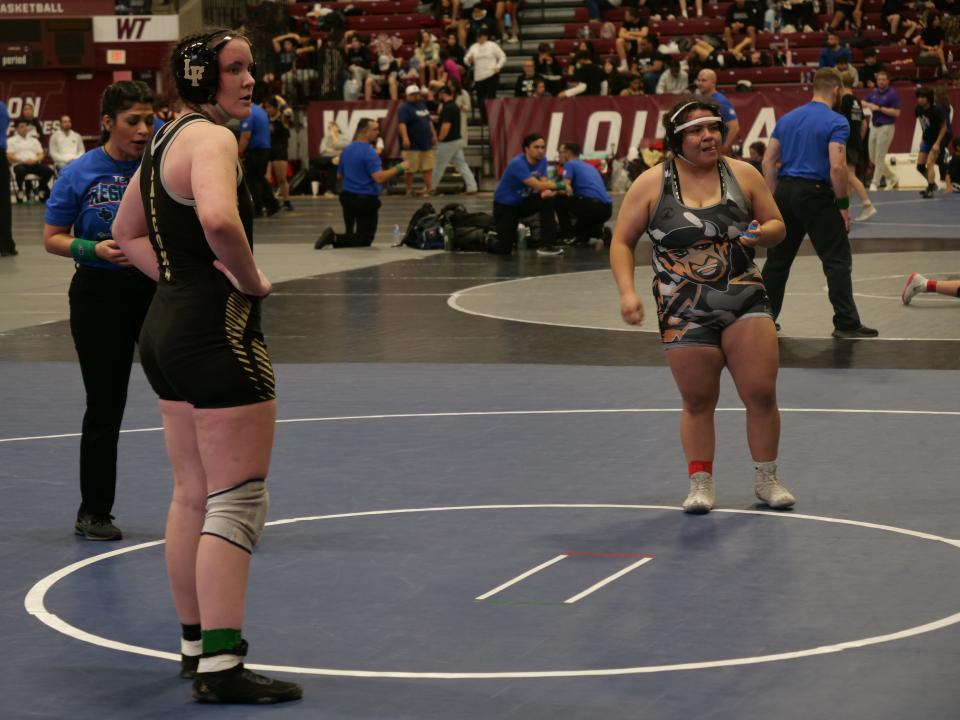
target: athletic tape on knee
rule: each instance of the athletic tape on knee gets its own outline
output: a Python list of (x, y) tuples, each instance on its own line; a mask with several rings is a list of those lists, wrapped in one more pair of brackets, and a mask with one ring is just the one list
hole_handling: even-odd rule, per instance
[(233, 487), (212, 494), (207, 497), (207, 507), (202, 533), (219, 537), (251, 553), (259, 538), (264, 526), (269, 505), (269, 496), (263, 479), (252, 479)]

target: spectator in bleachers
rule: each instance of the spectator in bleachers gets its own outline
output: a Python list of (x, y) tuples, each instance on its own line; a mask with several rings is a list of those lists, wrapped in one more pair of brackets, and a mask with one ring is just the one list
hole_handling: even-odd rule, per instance
[(864, 221), (875, 215), (877, 211), (870, 199), (866, 189), (860, 179), (857, 171), (863, 157), (865, 146), (865, 137), (868, 129), (868, 125), (861, 102), (853, 93), (853, 84), (849, 76), (844, 77), (841, 72), (842, 85), (840, 102), (838, 112), (847, 119), (849, 127), (849, 135), (846, 146), (847, 179), (849, 185), (860, 200), (862, 205), (862, 211), (855, 221)]
[(843, 82), (846, 83), (848, 79), (851, 87), (860, 87), (860, 82), (859, 74), (855, 66), (851, 64), (848, 58), (844, 57), (839, 57), (835, 67), (840, 74)]
[(641, 76), (646, 94), (655, 94), (658, 81), (666, 66), (667, 56), (659, 52), (656, 48), (656, 36), (649, 35), (640, 39), (638, 52), (633, 59), (632, 71)]
[(726, 14), (726, 24), (724, 28), (724, 38), (727, 48), (732, 50), (737, 43), (734, 37), (735, 35), (746, 34), (750, 41), (751, 48), (755, 46), (757, 32), (763, 28), (763, 13), (759, 6), (756, 2), (747, 3), (746, 0), (736, 0), (728, 8)]
[(932, 198), (937, 187), (936, 180), (936, 173), (937, 161), (942, 151), (943, 143), (947, 130), (945, 119), (936, 104), (933, 89), (921, 87), (915, 91), (917, 102), (915, 109), (915, 113), (921, 127), (922, 133), (917, 160), (917, 169), (927, 182), (927, 188), (920, 194), (926, 199)]
[(900, 26), (905, 6), (904, 0), (883, 0), (882, 10), (882, 14), (890, 33), (893, 37), (897, 36)]
[(812, 32), (817, 24), (813, 0), (804, 0), (800, 2), (793, 0), (783, 0), (781, 7), (782, 32)]
[(499, 85), (500, 73), (507, 59), (502, 49), (496, 43), (491, 41), (489, 33), (485, 26), (478, 29), (477, 42), (470, 46), (465, 57), (467, 65), (473, 67), (473, 82), (478, 104), (484, 124), (488, 121), (485, 101), (495, 99)]
[(535, 83), (539, 78), (535, 71), (534, 61), (531, 58), (523, 61), (521, 74), (518, 77), (515, 85), (514, 92), (514, 97), (529, 97), (533, 95)]
[(601, 11), (620, 7), (623, 0), (585, 0), (585, 4), (588, 10), (589, 16), (592, 21), (598, 21), (602, 20)]
[(940, 14), (934, 9), (930, 9), (925, 14), (922, 23), (922, 29), (920, 35), (913, 40), (922, 49), (918, 61), (928, 57), (937, 59), (944, 74), (947, 69), (944, 47), (945, 39), (945, 32), (942, 26), (942, 20)]
[(881, 72), (885, 72), (885, 67), (879, 60), (878, 54), (875, 48), (866, 48), (863, 53), (864, 57), (863, 63), (858, 71), (859, 76), (862, 86), (871, 89), (876, 87), (876, 75)]
[(608, 58), (603, 62), (602, 69), (603, 72), (601, 86), (601, 95), (608, 96), (619, 96), (628, 88), (629, 80), (624, 74), (617, 72), (617, 67), (612, 59)]
[[(679, 0), (679, 7), (682, 18), (686, 19), (689, 17), (688, 12), (687, 0)], [(703, 18), (703, 0), (694, 0), (695, 9), (697, 18)]]
[(25, 201), (25, 179), (27, 175), (36, 175), (40, 180), (40, 200), (44, 202), (49, 195), (49, 182), (53, 176), (53, 169), (43, 163), (44, 151), (37, 137), (33, 137), (29, 135), (30, 124), (28, 120), (21, 117), (16, 122), (14, 134), (7, 139), (7, 158), (13, 168), (18, 190), (18, 202)]
[(452, 59), (462, 68), (466, 67), (464, 59), (466, 53), (466, 49), (460, 41), (460, 36), (458, 31), (455, 27), (451, 27), (446, 30), (446, 49)]
[(834, 0), (834, 15), (829, 25), (830, 30), (842, 29), (849, 26), (856, 30), (860, 29), (862, 25), (862, 4), (863, 0)]
[(552, 96), (548, 89), (547, 81), (540, 79), (535, 82), (534, 91), (532, 97), (538, 98), (545, 97), (550, 97)]
[(380, 55), (377, 62), (378, 73), (367, 73), (364, 86), (364, 96), (366, 100), (379, 99), (398, 99), (399, 95), (400, 71), (399, 65), (395, 58), (388, 55)]
[(645, 95), (641, 78), (637, 76), (631, 76), (627, 87), (620, 91), (619, 95), (625, 97)]
[(688, 92), (690, 83), (688, 73), (681, 68), (681, 64), (679, 59), (670, 57), (666, 63), (666, 69), (659, 77), (656, 88), (656, 94), (683, 94)]
[(428, 85), (437, 79), (440, 56), (440, 49), (437, 40), (429, 30), (421, 29), (418, 35), (418, 42), (414, 54), (420, 74), (420, 85)]
[(405, 91), (406, 102), (398, 110), (398, 126), (401, 143), (403, 160), (407, 163), (409, 172), (404, 175), (407, 196), (413, 195), (413, 174), (419, 171), (424, 185), (424, 194), (429, 195), (432, 190), (432, 172), (435, 165), (435, 155), (434, 148), (438, 141), (429, 111), (418, 86), (410, 84)]
[(646, 22), (641, 19), (637, 10), (629, 5), (625, 10), (624, 20), (619, 30), (615, 43), (616, 50), (619, 58), (619, 71), (624, 72), (629, 71), (629, 59), (639, 52), (640, 40), (649, 34), (650, 30)]
[(28, 137), (32, 137), (37, 139), (42, 143), (44, 139), (43, 125), (35, 115), (35, 107), (30, 103), (25, 103), (22, 108), (20, 119), (25, 120), (28, 124)]
[(729, 155), (733, 145), (739, 141), (739, 122), (732, 104), (727, 97), (716, 89), (717, 83), (716, 73), (710, 69), (703, 69), (698, 74), (696, 81), (697, 90), (695, 96), (709, 101), (719, 106), (727, 131), (721, 150), (722, 154)]
[(489, 38), (499, 43), (501, 36), (496, 21), (483, 6), (478, 4), (472, 8), (470, 18), (460, 23), (460, 42), (469, 49), (476, 43), (480, 30), (484, 30)]
[(584, 52), (579, 52), (575, 60), (575, 67), (572, 79), (572, 84), (559, 93), (557, 97), (562, 98), (574, 97), (578, 95), (597, 96), (601, 95), (601, 87), (604, 77), (602, 68), (596, 65), (590, 55)]
[(49, 153), (55, 167), (58, 172), (69, 163), (86, 153), (82, 137), (76, 132), (72, 130), (72, 122), (69, 115), (62, 115), (60, 122), (60, 128), (51, 134), (49, 145)]
[(439, 54), (440, 63), (438, 67), (437, 78), (433, 86), (438, 87), (447, 84), (449, 80), (454, 80), (458, 83), (463, 83), (463, 71), (461, 67), (449, 54), (445, 47), (441, 47)]
[(281, 70), (282, 94), (298, 104), (306, 102), (311, 97), (311, 83), (318, 78), (318, 73), (311, 60), (315, 60), (317, 48), (315, 42), (310, 38), (302, 38), (294, 32), (273, 39), (274, 48), (277, 53)]
[(461, 135), (463, 128), (460, 109), (457, 105), (453, 87), (444, 86), (438, 91), (441, 104), (438, 122), (435, 171), (434, 176), (439, 187), (447, 166), (451, 162), (464, 180), (466, 194), (475, 194), (478, 190), (477, 183), (463, 153), (465, 138)]
[(841, 45), (838, 33), (830, 31), (827, 35), (825, 48), (822, 48), (819, 59), (819, 67), (826, 67), (835, 68), (838, 58), (845, 57), (849, 63), (851, 55), (849, 48)]
[(549, 42), (541, 42), (538, 46), (538, 50), (537, 55), (533, 57), (536, 74), (544, 79), (546, 88), (549, 95), (556, 95), (562, 88), (562, 70), (558, 61), (552, 52), (551, 46)]
[(345, 36), (343, 42), (343, 49), (346, 77), (343, 90), (344, 99), (350, 101), (358, 99), (365, 89), (365, 83), (371, 69), (371, 59), (365, 38), (350, 30)]
[(897, 176), (887, 164), (886, 157), (894, 134), (896, 118), (901, 114), (901, 103), (898, 93), (891, 87), (887, 71), (883, 70), (876, 73), (876, 88), (866, 96), (862, 106), (871, 111), (871, 124), (868, 143), (869, 158), (875, 167), (870, 187), (871, 192), (877, 190), (881, 181), (886, 180), (888, 189), (895, 189), (898, 183)]

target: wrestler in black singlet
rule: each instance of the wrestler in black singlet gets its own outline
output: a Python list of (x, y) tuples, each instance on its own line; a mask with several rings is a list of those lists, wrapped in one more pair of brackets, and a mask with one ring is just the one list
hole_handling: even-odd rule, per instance
[[(260, 328), (260, 299), (241, 294), (213, 264), (216, 257), (207, 242), (193, 200), (176, 196), (165, 188), (161, 178), (164, 153), (181, 130), (193, 122), (210, 122), (200, 114), (190, 113), (162, 127), (145, 153), (141, 167), (140, 188), (144, 203), (150, 240), (156, 254), (159, 268), (157, 290), (140, 334), (141, 363), (151, 385), (162, 400), (185, 401), (199, 408), (220, 408), (253, 404), (275, 398), (274, 375)], [(253, 203), (238, 167), (237, 191), (239, 215), (252, 248)]]
[(718, 164), (721, 183), (721, 199), (717, 204), (703, 208), (687, 207), (683, 202), (674, 160), (663, 163), (664, 180), (661, 195), (648, 227), (653, 243), (653, 288), (662, 340), (667, 347), (701, 346), (721, 347), (720, 334), (727, 326), (744, 317), (772, 317), (769, 300), (759, 271), (753, 261), (754, 251), (737, 240), (751, 221), (751, 209), (726, 161), (722, 159)]

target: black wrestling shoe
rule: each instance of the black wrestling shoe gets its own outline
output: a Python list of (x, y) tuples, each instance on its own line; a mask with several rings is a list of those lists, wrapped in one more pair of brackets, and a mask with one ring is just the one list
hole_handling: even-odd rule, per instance
[(200, 657), (199, 655), (185, 655), (181, 653), (181, 661), (179, 677), (185, 679), (194, 679), (197, 673)]
[(861, 325), (853, 329), (835, 329), (831, 337), (843, 339), (856, 339), (877, 337), (879, 334), (878, 330)]
[(0, 251), (0, 257), (11, 257), (16, 256), (20, 253), (15, 249), (5, 250)]
[(114, 516), (110, 515), (97, 515), (80, 512), (77, 517), (75, 525), (75, 533), (89, 540), (111, 541), (122, 539), (122, 531), (112, 523)]
[(927, 199), (931, 199), (935, 197), (934, 192), (936, 191), (932, 188), (928, 188), (920, 192), (921, 197)]
[(197, 673), (193, 686), (193, 699), (201, 703), (232, 704), (270, 704), (297, 700), (302, 697), (302, 687), (297, 684), (272, 679), (245, 669), (242, 663), (225, 671), (205, 673)]
[(315, 243), (314, 248), (315, 250), (319, 250), (329, 245), (333, 245), (337, 236), (331, 227), (327, 227), (321, 234)]

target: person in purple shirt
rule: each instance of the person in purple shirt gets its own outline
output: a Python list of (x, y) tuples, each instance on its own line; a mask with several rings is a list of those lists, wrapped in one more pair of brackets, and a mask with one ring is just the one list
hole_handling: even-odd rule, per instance
[(870, 191), (876, 191), (882, 178), (886, 179), (888, 189), (895, 189), (898, 184), (897, 176), (887, 164), (886, 157), (894, 134), (896, 118), (901, 114), (901, 104), (899, 96), (890, 85), (889, 76), (886, 71), (881, 71), (876, 74), (876, 88), (868, 94), (863, 103), (863, 107), (872, 113), (868, 144), (869, 159), (874, 165), (874, 172), (870, 187)]
[(827, 34), (826, 46), (821, 51), (819, 61), (819, 67), (835, 67), (841, 58), (845, 58), (849, 64), (851, 57), (850, 50), (840, 44), (839, 36), (834, 31)]

